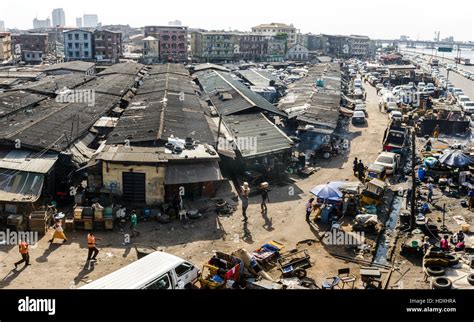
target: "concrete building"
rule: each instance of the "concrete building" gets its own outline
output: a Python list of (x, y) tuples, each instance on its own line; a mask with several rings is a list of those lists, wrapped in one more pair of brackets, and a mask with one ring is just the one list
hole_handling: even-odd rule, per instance
[(151, 36), (159, 40), (160, 56), (160, 60), (163, 62), (187, 62), (188, 58), (188, 28), (184, 26), (145, 26), (145, 37)]
[(321, 35), (310, 34), (312, 33), (308, 34), (306, 34), (305, 46), (307, 47), (309, 51), (311, 51), (322, 50), (323, 46), (323, 36)]
[(204, 32), (191, 32), (191, 53), (193, 61), (198, 62), (215, 62), (215, 63), (231, 61), (235, 60), (239, 52), (240, 40), (240, 34), (231, 32), (219, 31)]
[(286, 39), (286, 38), (285, 38), (277, 36), (273, 37), (270, 37), (266, 38), (267, 44), (267, 54), (264, 60), (268, 62), (280, 62), (285, 60), (286, 53), (288, 49), (288, 45)]
[(145, 63), (149, 64), (158, 63), (159, 61), (159, 41), (155, 37), (149, 36), (147, 37), (142, 39), (143, 45), (143, 58)]
[(63, 9), (61, 8), (57, 8), (52, 11), (52, 16), (53, 26), (56, 27), (62, 27), (66, 26), (65, 15), (65, 13)]
[(21, 52), (21, 59), (27, 63), (34, 64), (41, 64), (43, 61), (49, 50), (49, 45), (48, 34), (44, 33), (26, 33), (24, 34), (12, 35), (12, 44), (13, 48), (19, 48)]
[(0, 33), (0, 61), (7, 61), (11, 59), (12, 57), (12, 49), (11, 38), (11, 34), (7, 32), (2, 32), (4, 33)]
[(263, 61), (267, 55), (268, 51), (268, 45), (267, 36), (257, 33), (248, 33), (246, 34), (241, 34), (239, 50), (240, 50), (240, 58), (242, 59), (256, 61)]
[(349, 41), (350, 55), (354, 57), (360, 57), (358, 58), (367, 57), (369, 54), (369, 50), (370, 40), (368, 36), (354, 35), (349, 36)]
[(289, 46), (297, 43), (297, 34), (299, 31), (291, 24), (289, 25), (281, 23), (272, 23), (268, 24), (262, 24), (251, 28), (252, 32), (267, 36), (275, 36), (278, 34), (283, 34), (283, 33), (288, 35), (287, 42)]
[(78, 28), (82, 28), (83, 26), (83, 21), (82, 17), (77, 17), (76, 20), (76, 27)]
[(4, 21), (1, 21), (0, 19), (0, 32), (5, 32), (5, 26)]
[(44, 20), (40, 20), (36, 18), (33, 21), (33, 29), (51, 28), (51, 20), (48, 18)]
[(83, 27), (86, 28), (96, 28), (98, 25), (98, 15), (94, 14), (84, 14), (83, 17)]
[(122, 34), (119, 32), (115, 32), (107, 30), (95, 30), (94, 33), (94, 56), (97, 61), (105, 61), (113, 63), (118, 63), (120, 58), (122, 55)]
[(287, 53), (286, 56), (287, 60), (298, 61), (307, 61), (309, 57), (308, 55), (309, 53), (309, 49), (304, 46), (300, 44), (295, 44), (289, 48)]
[(72, 29), (74, 30), (64, 31), (64, 52), (66, 61), (75, 60), (93, 60), (94, 56), (93, 40), (93, 33), (89, 31), (81, 29)]

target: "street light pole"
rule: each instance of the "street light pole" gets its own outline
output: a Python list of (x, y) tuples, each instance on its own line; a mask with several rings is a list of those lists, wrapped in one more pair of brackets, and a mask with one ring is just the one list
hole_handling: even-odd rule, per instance
[(416, 161), (415, 163), (416, 153), (415, 149), (416, 147), (416, 138), (415, 129), (413, 126), (411, 129), (412, 134), (411, 139), (411, 156), (412, 166), (411, 164), (412, 169), (411, 174), (412, 183), (411, 204), (411, 224), (410, 226), (412, 231), (415, 227), (416, 215), (416, 182), (415, 169)]

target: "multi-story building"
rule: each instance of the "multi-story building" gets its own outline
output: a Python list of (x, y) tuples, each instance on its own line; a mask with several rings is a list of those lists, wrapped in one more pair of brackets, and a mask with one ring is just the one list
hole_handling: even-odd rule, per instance
[(369, 37), (365, 36), (355, 35), (348, 36), (340, 35), (322, 35), (323, 53), (330, 56), (337, 57), (347, 58), (348, 57), (367, 57), (370, 53), (369, 46), (370, 48), (370, 41)]
[(188, 59), (188, 28), (184, 26), (145, 26), (145, 37), (151, 36), (159, 40), (160, 56), (160, 60), (164, 62), (186, 62)]
[(297, 43), (297, 34), (299, 31), (292, 24), (288, 25), (281, 23), (271, 23), (269, 24), (262, 24), (251, 28), (252, 33), (256, 33), (267, 36), (275, 36), (279, 34), (287, 34), (287, 42), (289, 46)]
[(61, 8), (57, 8), (52, 11), (52, 16), (53, 26), (56, 27), (64, 27), (66, 24), (65, 17), (65, 13), (63, 9)]
[(280, 62), (285, 60), (285, 57), (288, 49), (288, 45), (285, 37), (273, 36), (275, 37), (268, 37), (266, 38), (267, 46), (267, 54), (264, 60), (268, 62)]
[(98, 15), (96, 14), (84, 14), (83, 17), (83, 27), (86, 28), (96, 28), (98, 25)]
[(242, 59), (256, 61), (263, 61), (267, 55), (268, 51), (268, 43), (267, 36), (257, 33), (248, 33), (244, 34), (241, 34), (240, 41), (239, 52), (240, 50), (240, 56)]
[(4, 21), (0, 21), (0, 32), (5, 32), (5, 26)]
[(1, 33), (0, 34), (0, 61), (7, 61), (11, 59), (12, 57), (12, 53), (11, 34), (8, 32), (3, 32)]
[(191, 52), (193, 61), (200, 62), (211, 62), (215, 63), (233, 61), (236, 57), (238, 53), (240, 44), (240, 35), (234, 32), (214, 31), (199, 32), (191, 32)]
[(309, 53), (308, 49), (304, 46), (300, 44), (295, 44), (289, 48), (287, 53), (286, 56), (287, 60), (298, 61), (307, 61), (309, 57)]
[(14, 49), (19, 48), (21, 52), (21, 56), (23, 61), (33, 64), (38, 63), (42, 63), (47, 54), (49, 50), (49, 45), (48, 34), (44, 33), (26, 33), (22, 34), (12, 35), (12, 44)]
[(351, 35), (349, 38), (349, 42), (350, 56), (359, 57), (359, 58), (366, 57), (369, 55), (369, 50), (370, 40), (368, 36), (355, 35)]
[(49, 18), (42, 20), (40, 20), (36, 18), (33, 21), (33, 28), (36, 29), (42, 29), (51, 28), (51, 21)]
[(143, 47), (143, 55), (144, 63), (149, 64), (158, 63), (159, 61), (159, 40), (156, 38), (152, 36), (148, 36), (148, 37), (142, 39)]
[(119, 32), (115, 32), (107, 30), (94, 30), (94, 56), (97, 61), (105, 61), (113, 63), (118, 63), (120, 58), (122, 55), (122, 34)]
[(310, 51), (322, 50), (323, 48), (323, 36), (321, 35), (310, 34), (312, 33), (308, 34), (306, 34), (306, 39), (304, 44), (308, 49)]
[(64, 52), (66, 61), (77, 60), (93, 60), (93, 55), (94, 51), (93, 44), (93, 33), (89, 31), (81, 29), (72, 29), (64, 32)]
[(82, 17), (77, 17), (76, 20), (76, 27), (79, 28), (83, 28), (83, 21)]

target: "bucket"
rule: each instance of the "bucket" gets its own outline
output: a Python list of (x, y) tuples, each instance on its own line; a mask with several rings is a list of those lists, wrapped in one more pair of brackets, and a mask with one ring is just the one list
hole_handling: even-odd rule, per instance
[(113, 217), (113, 209), (110, 207), (106, 207), (104, 210), (104, 217)]
[(411, 243), (413, 248), (417, 248), (419, 244), (418, 241), (414, 240), (415, 241), (411, 241), (413, 242)]
[(470, 225), (466, 223), (461, 225), (461, 230), (465, 233), (469, 233), (470, 231)]

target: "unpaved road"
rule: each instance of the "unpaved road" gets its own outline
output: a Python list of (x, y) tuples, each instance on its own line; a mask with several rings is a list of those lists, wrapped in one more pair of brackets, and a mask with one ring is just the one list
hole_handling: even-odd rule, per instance
[[(156, 245), (160, 249), (188, 259), (199, 266), (209, 259), (213, 251), (231, 252), (239, 248), (244, 248), (250, 251), (271, 240), (283, 241), (287, 250), (294, 248), (299, 241), (316, 239), (314, 230), (305, 220), (305, 202), (310, 197), (309, 190), (316, 185), (337, 180), (355, 180), (352, 171), (352, 164), (354, 157), (361, 158), (366, 165), (374, 161), (382, 147), (381, 141), (388, 121), (386, 114), (378, 111), (378, 98), (373, 88), (367, 85), (368, 93), (367, 101), (368, 123), (365, 127), (351, 127), (351, 149), (345, 156), (340, 156), (321, 162), (317, 166), (322, 169), (307, 179), (299, 181), (291, 187), (273, 187), (270, 196), (271, 202), (268, 206), (268, 218), (264, 219), (260, 213), (260, 196), (251, 198), (248, 214), (250, 219), (247, 226), (243, 227), (239, 208), (232, 216), (218, 217), (214, 214), (208, 214), (203, 218), (186, 225), (176, 222), (164, 226), (155, 222), (143, 222), (138, 225), (141, 234), (134, 242)], [(90, 271), (85, 265), (87, 254), (85, 232), (68, 233), (68, 243), (48, 246), (52, 231), (38, 242), (38, 247), (30, 250), (32, 266), (18, 272), (12, 271), (13, 263), (20, 258), (16, 247), (1, 246), (0, 288), (42, 288), (51, 289), (79, 287), (88, 281), (97, 279), (135, 260), (137, 255), (132, 247), (122, 245), (123, 235), (117, 230), (113, 232), (96, 232), (96, 236), (104, 238), (99, 244), (100, 252), (96, 266)], [(301, 245), (310, 251), (313, 264), (313, 268), (308, 271), (308, 276), (313, 278), (319, 286), (325, 276), (337, 274), (337, 268), (350, 267), (358, 274), (357, 266), (337, 260), (329, 256), (326, 249), (317, 241), (309, 245)], [(362, 286), (358, 280), (356, 287)]]

